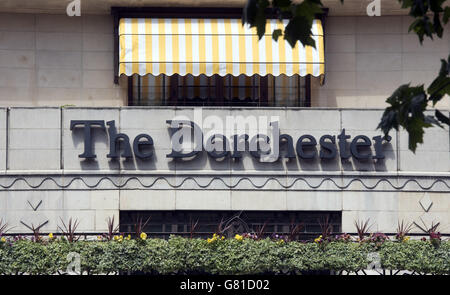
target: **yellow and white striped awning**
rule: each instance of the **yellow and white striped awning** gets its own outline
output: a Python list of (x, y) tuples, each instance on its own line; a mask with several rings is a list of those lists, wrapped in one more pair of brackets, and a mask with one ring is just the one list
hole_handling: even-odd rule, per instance
[(265, 37), (258, 41), (255, 28), (250, 29), (241, 25), (241, 20), (235, 19), (160, 19), (138, 18), (121, 18), (119, 26), (119, 75), (124, 74), (128, 76), (135, 74), (143, 75), (151, 74), (156, 76), (160, 74), (171, 75), (176, 73), (183, 76), (189, 74), (196, 76), (203, 74), (210, 76), (216, 74), (223, 76), (230, 74), (236, 76), (243, 74), (250, 76), (256, 74), (263, 76), (270, 74), (277, 76), (283, 74), (290, 76), (297, 74), (304, 76), (309, 74), (316, 76), (324, 74), (324, 46), (322, 25), (320, 20), (315, 20), (312, 29), (313, 37), (316, 43), (316, 48), (301, 46), (298, 41), (296, 47), (292, 48), (282, 37), (276, 42), (272, 39), (271, 32), (275, 29), (283, 29), (286, 24), (276, 20), (268, 20)]

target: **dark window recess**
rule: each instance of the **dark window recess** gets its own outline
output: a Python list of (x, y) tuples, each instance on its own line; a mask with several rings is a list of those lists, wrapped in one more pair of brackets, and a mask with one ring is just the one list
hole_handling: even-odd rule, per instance
[(295, 238), (301, 240), (309, 240), (315, 238), (322, 233), (321, 223), (323, 227), (327, 219), (332, 228), (334, 233), (341, 233), (341, 212), (313, 211), (246, 211), (242, 212), (232, 211), (120, 211), (120, 231), (126, 234), (135, 232), (135, 227), (141, 219), (143, 224), (148, 220), (143, 230), (152, 237), (168, 238), (171, 234), (175, 234), (185, 236), (190, 236), (191, 230), (191, 224), (197, 224), (193, 233), (193, 237), (209, 237), (218, 230), (219, 225), (222, 221), (223, 228), (227, 228), (224, 234), (229, 237), (233, 237), (237, 233), (258, 233), (264, 226), (264, 236), (268, 237), (274, 234), (288, 234), (292, 225), (302, 224), (300, 235)]
[(195, 76), (191, 75), (181, 76), (176, 74), (172, 76), (161, 75), (157, 76), (149, 75), (143, 76), (135, 75), (128, 78), (128, 100), (130, 106), (237, 106), (260, 107), (268, 106), (273, 107), (310, 107), (310, 77), (290, 76), (281, 75), (277, 77), (270, 75), (264, 77), (259, 75), (249, 76), (242, 75), (237, 77), (229, 75), (223, 77), (216, 75), (209, 77), (205, 75)]

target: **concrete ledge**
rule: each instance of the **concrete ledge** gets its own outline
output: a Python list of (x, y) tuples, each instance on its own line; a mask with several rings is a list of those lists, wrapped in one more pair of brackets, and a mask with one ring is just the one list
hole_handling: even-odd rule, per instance
[(177, 175), (163, 174), (155, 175), (129, 174), (125, 175), (115, 174), (78, 174), (72, 175), (51, 174), (47, 175), (6, 175), (0, 176), (0, 188), (7, 191), (22, 190), (47, 190), (51, 189), (90, 190), (126, 190), (143, 189), (150, 190), (154, 189), (183, 190), (199, 189), (204, 190), (221, 190), (244, 191), (260, 190), (271, 191), (331, 191), (397, 191), (424, 192), (428, 191), (441, 192), (450, 192), (450, 178), (446, 176), (404, 176), (400, 177), (396, 176), (371, 177), (330, 175), (326, 176), (310, 175), (287, 176), (283, 175), (232, 175), (223, 174), (213, 175)]

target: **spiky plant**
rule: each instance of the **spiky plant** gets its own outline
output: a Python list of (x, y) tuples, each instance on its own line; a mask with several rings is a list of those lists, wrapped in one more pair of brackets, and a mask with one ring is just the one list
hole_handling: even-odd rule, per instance
[(1, 219), (0, 220), (0, 237), (9, 231), (10, 229), (8, 225), (8, 223), (4, 222), (3, 218)]
[(329, 219), (329, 216), (326, 216), (326, 217), (320, 220), (318, 220), (319, 225), (321, 229), (322, 240), (330, 240), (333, 232), (333, 227)]
[(369, 225), (370, 222), (370, 218), (366, 219), (368, 220), (362, 221), (356, 221), (354, 222), (359, 240), (359, 241), (363, 241), (368, 234), (372, 225)]
[(190, 218), (189, 230), (189, 234), (191, 239), (192, 239), (196, 231), (199, 221), (198, 218), (195, 222), (191, 219)]
[(63, 226), (59, 226), (58, 224), (59, 231), (60, 230), (69, 242), (74, 242), (78, 240), (79, 238), (80, 237), (76, 237), (75, 232), (78, 226), (79, 226), (79, 222), (78, 219), (72, 220), (72, 218), (70, 218), (67, 224), (60, 218), (62, 225)]
[(107, 237), (106, 235), (107, 240), (112, 240), (117, 233), (118, 233), (119, 229), (119, 225), (116, 225), (115, 227), (115, 216), (111, 217), (113, 218), (109, 217), (108, 216), (107, 225), (108, 230)]
[(256, 226), (255, 230), (254, 231), (256, 239), (259, 240), (263, 238), (264, 237), (266, 226), (267, 228), (268, 221), (266, 221), (261, 225)]
[(146, 225), (147, 225), (150, 220), (150, 217), (148, 217), (144, 222), (143, 219), (141, 216), (138, 216), (134, 224), (134, 232), (136, 236), (136, 237), (140, 238)]
[(287, 240), (290, 241), (292, 241), (297, 240), (300, 234), (300, 233), (304, 227), (305, 226), (301, 223), (297, 224), (292, 221), (289, 228), (289, 232), (287, 236)]
[(398, 224), (396, 232), (396, 239), (399, 241), (404, 241), (406, 237), (412, 229), (413, 228), (413, 224), (405, 222), (402, 220), (403, 221), (399, 221)]

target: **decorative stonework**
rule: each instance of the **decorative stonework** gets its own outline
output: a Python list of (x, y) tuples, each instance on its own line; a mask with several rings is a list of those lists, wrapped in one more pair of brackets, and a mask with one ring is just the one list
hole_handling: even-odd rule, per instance
[[(394, 177), (390, 176), (382, 177), (363, 177), (332, 175), (327, 177), (284, 175), (224, 175), (211, 176), (201, 175), (197, 176), (163, 175), (119, 175), (115, 176), (103, 175), (88, 175), (40, 176), (36, 175), (30, 176), (4, 176), (0, 178), (0, 187), (5, 190), (66, 189), (195, 189), (213, 190), (218, 189), (251, 189), (274, 190), (343, 190), (420, 191), (437, 191), (450, 192), (450, 180), (446, 177), (437, 176), (432, 178), (428, 177)], [(433, 204), (426, 196), (419, 202), (426, 213)], [(34, 206), (30, 204), (35, 212)]]
[(46, 216), (41, 213), (42, 212), (37, 212), (43, 201), (42, 200), (42, 199), (33, 205), (31, 201), (27, 200), (28, 205), (31, 207), (32, 212), (25, 216), (26, 220), (20, 219), (20, 223), (33, 232), (36, 231), (36, 232), (40, 232), (43, 227), (49, 223), (49, 221)]
[(433, 204), (433, 202), (431, 200), (429, 195), (427, 194), (425, 194), (419, 202), (419, 203), (425, 212), (428, 212), (431, 208)]

